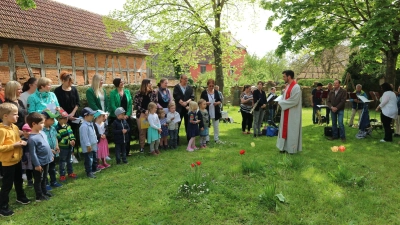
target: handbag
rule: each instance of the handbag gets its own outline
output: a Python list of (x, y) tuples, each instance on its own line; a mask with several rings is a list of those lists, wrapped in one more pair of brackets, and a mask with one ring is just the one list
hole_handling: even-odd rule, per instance
[(148, 129), (149, 127), (149, 123), (147, 119), (145, 118), (139, 118), (140, 124), (141, 129)]

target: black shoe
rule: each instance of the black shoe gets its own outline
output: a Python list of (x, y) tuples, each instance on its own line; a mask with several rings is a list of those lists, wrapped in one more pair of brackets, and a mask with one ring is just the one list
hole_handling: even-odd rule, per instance
[(25, 205), (30, 203), (30, 200), (24, 196), (25, 197), (17, 198), (16, 201), (17, 202), (21, 204)]
[(87, 176), (88, 178), (92, 178), (93, 179), (97, 177), (92, 173), (88, 173)]
[(140, 153), (144, 153), (144, 149), (142, 147), (140, 150)]
[(48, 197), (53, 197), (54, 196), (51, 192), (47, 192), (42, 195), (44, 195)]
[(36, 197), (36, 202), (40, 202), (49, 200), (49, 197), (48, 197), (44, 195), (43, 195), (39, 197)]
[(7, 207), (8, 208), (1, 208), (0, 211), (0, 216), (6, 217), (11, 216), (15, 213)]
[(101, 171), (101, 169), (97, 168), (96, 169), (96, 170), (91, 173), (95, 174)]
[(123, 161), (124, 164), (128, 164), (128, 161)]

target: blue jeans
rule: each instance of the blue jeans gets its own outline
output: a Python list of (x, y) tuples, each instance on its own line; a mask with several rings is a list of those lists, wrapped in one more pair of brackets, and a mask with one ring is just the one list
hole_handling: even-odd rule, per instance
[(70, 147), (67, 147), (69, 148), (60, 148), (59, 160), (59, 164), (60, 176), (65, 176), (65, 163), (67, 166), (67, 172), (68, 174), (72, 174), (73, 172), (73, 168), (71, 160), (72, 149), (74, 148)]
[(344, 110), (339, 110), (341, 111), (333, 112), (331, 110), (332, 126), (332, 130), (333, 138), (338, 138), (339, 136), (337, 127), (339, 124), (340, 134), (340, 138), (345, 138), (345, 130), (343, 122), (344, 116)]
[(321, 109), (315, 105), (314, 104), (313, 109), (312, 120), (314, 124), (318, 123), (318, 118), (316, 118), (316, 112)]
[(97, 170), (97, 153), (96, 151), (93, 151), (89, 152), (83, 153), (84, 157), (84, 164), (86, 173), (89, 174)]
[(115, 152), (116, 158), (116, 162), (119, 163), (121, 162), (121, 154), (122, 156), (122, 160), (123, 162), (127, 162), (126, 155), (126, 143), (121, 143), (117, 144), (116, 142), (115, 147)]
[(48, 168), (48, 174), (50, 177), (50, 184), (47, 176), (45, 177), (46, 181), (46, 185), (53, 184), (56, 182), (56, 174), (55, 165), (56, 167), (55, 162), (55, 158), (53, 161), (48, 164), (49, 165)]
[(168, 130), (169, 135), (170, 137), (169, 142), (169, 146), (171, 147), (175, 147), (177, 146), (177, 142), (178, 130)]
[(274, 114), (275, 110), (272, 108), (273, 109), (269, 109), (269, 120), (273, 122), (274, 122)]

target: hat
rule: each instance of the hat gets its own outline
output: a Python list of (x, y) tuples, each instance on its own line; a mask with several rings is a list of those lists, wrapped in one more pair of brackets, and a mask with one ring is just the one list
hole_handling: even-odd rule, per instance
[(91, 109), (92, 108), (86, 107), (83, 109), (82, 108), (81, 115), (84, 117), (88, 115), (94, 115), (96, 112)]
[(101, 110), (97, 110), (95, 114), (94, 113), (94, 118), (96, 118), (100, 116), (101, 115), (108, 115), (108, 113)]
[(127, 112), (121, 107), (117, 108), (115, 111), (115, 115), (117, 116), (121, 114)]
[(44, 114), (45, 118), (45, 119), (56, 118), (60, 115), (58, 111), (57, 111), (54, 113), (50, 112), (52, 111), (48, 109), (45, 109), (42, 113), (43, 116)]
[(61, 109), (60, 108), (59, 113), (60, 113), (59, 118), (65, 118), (69, 117), (69, 115), (65, 110)]
[(22, 130), (23, 131), (31, 132), (31, 128), (30, 127), (27, 123), (23, 125)]
[(317, 83), (317, 86), (323, 86), (323, 84), (321, 83)]

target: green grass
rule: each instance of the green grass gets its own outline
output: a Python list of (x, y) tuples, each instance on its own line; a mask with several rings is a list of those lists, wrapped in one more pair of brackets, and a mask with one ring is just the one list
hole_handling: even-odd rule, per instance
[[(396, 138), (394, 143), (379, 143), (384, 131), (373, 131), (372, 137), (362, 140), (355, 139), (356, 129), (346, 127), (347, 144), (345, 152), (332, 152), (330, 148), (334, 145), (342, 145), (340, 141), (327, 141), (323, 134), (324, 127), (311, 124), (311, 109), (303, 109), (303, 152), (296, 155), (283, 155), (278, 153), (275, 137), (264, 137), (254, 138), (250, 135), (242, 135), (240, 123), (228, 124), (220, 123), (221, 137), (225, 144), (210, 143), (208, 148), (190, 153), (185, 150), (187, 146), (181, 146), (178, 150), (163, 152), (157, 157), (137, 153), (129, 158), (129, 165), (114, 165), (98, 174), (97, 179), (90, 180), (85, 177), (82, 160), (73, 167), (80, 177), (75, 181), (69, 181), (62, 187), (52, 192), (56, 195), (49, 201), (22, 206), (15, 202), (15, 191), (10, 196), (10, 207), (17, 213), (11, 218), (0, 218), (0, 224), (400, 224), (399, 209), (400, 188), (398, 184), (399, 146)], [(206, 182), (206, 188), (196, 186), (189, 195), (180, 195), (180, 187), (184, 184), (192, 185)], [(239, 123), (241, 119), (236, 107), (230, 107), (229, 114)], [(271, 195), (279, 210), (270, 210), (269, 206)], [(202, 161), (197, 173), (190, 165), (197, 161)], [(275, 194), (281, 194), (286, 198), (284, 203), (278, 202)], [(27, 196), (34, 199), (34, 191), (26, 187)], [(243, 171), (243, 161), (250, 164), (248, 173)], [(238, 153), (241, 149), (247, 150), (243, 156)], [(138, 149), (137, 142), (133, 148)], [(208, 188), (208, 192), (200, 193)]]

